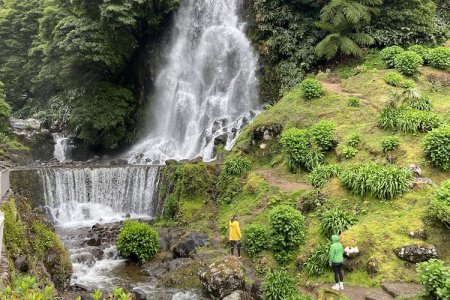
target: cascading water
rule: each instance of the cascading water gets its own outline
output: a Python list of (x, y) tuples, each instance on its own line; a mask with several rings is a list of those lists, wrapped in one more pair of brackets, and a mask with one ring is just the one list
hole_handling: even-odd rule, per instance
[(238, 13), (242, 6), (242, 0), (184, 0), (175, 18), (175, 26), (166, 65), (155, 82), (155, 93), (151, 107), (150, 122), (146, 136), (127, 153), (126, 157), (130, 162), (159, 164), (168, 159), (189, 159), (201, 156), (206, 160), (213, 160), (215, 140), (219, 139), (226, 144), (226, 149), (231, 148), (240, 129), (254, 117), (258, 106), (257, 83), (255, 74), (257, 62), (255, 55), (245, 34), (245, 24), (239, 20)]
[(59, 162), (63, 162), (69, 159), (70, 159), (71, 151), (73, 147), (71, 138), (57, 133), (56, 132), (53, 136), (55, 142), (54, 151), (54, 158), (56, 158)]
[(71, 283), (80, 285), (89, 289), (94, 289), (98, 288), (109, 289), (115, 286), (130, 289), (137, 288), (147, 295), (148, 299), (200, 299), (194, 292), (182, 292), (178, 290), (158, 288), (148, 282), (148, 278), (139, 274), (139, 266), (127, 264), (125, 259), (120, 258), (114, 244), (102, 240), (100, 245), (89, 243), (89, 231), (93, 225), (99, 223), (106, 228), (118, 228), (119, 222), (127, 217), (145, 219), (154, 218), (161, 209), (158, 196), (160, 173), (160, 168), (149, 166), (129, 166), (125, 167), (40, 169), (38, 173), (43, 184), (45, 204), (56, 225), (56, 231), (68, 249), (70, 254), (74, 272)]

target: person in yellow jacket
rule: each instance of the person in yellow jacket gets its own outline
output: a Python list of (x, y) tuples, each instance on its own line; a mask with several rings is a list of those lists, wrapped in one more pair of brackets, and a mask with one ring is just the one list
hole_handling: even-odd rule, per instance
[(238, 255), (239, 258), (241, 258), (241, 235), (240, 226), (238, 221), (240, 217), (236, 214), (235, 214), (229, 223), (229, 239), (231, 247), (231, 255), (234, 255), (234, 248), (237, 247)]

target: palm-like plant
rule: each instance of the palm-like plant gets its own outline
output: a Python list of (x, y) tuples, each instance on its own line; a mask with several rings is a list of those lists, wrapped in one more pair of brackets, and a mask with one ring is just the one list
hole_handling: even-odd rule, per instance
[(367, 46), (374, 43), (374, 39), (369, 35), (365, 33), (359, 32), (360, 28), (370, 22), (372, 15), (378, 12), (376, 6), (382, 4), (382, 0), (333, 0), (321, 9), (320, 22), (316, 22), (316, 26), (330, 33), (320, 42), (316, 46), (316, 54), (320, 57), (324, 57), (328, 60), (332, 59), (339, 53), (351, 56), (362, 56), (362, 51), (361, 46)]

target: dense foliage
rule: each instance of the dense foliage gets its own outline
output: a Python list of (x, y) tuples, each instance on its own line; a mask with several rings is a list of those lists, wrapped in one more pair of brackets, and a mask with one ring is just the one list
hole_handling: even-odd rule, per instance
[(323, 94), (323, 89), (321, 83), (316, 79), (312, 78), (308, 78), (304, 80), (303, 80), (300, 86), (302, 90), (303, 97), (307, 100), (315, 99), (316, 98), (320, 98)]
[(249, 225), (245, 227), (243, 233), (242, 244), (245, 251), (248, 256), (253, 259), (257, 257), (260, 252), (265, 249), (268, 249), (270, 245), (269, 242), (269, 234), (268, 230), (265, 226), (261, 225)]
[(387, 166), (375, 164), (368, 164), (364, 165), (359, 165), (350, 167), (341, 172), (340, 179), (341, 183), (356, 194), (363, 196), (370, 194), (376, 198), (385, 199), (389, 199), (400, 195), (409, 190), (409, 187), (412, 177), (411, 171), (406, 169), (395, 167), (397, 166)]
[(380, 52), (380, 56), (386, 68), (394, 68), (395, 66), (395, 57), (399, 54), (403, 53), (404, 49), (399, 46), (391, 46), (385, 48)]
[(7, 286), (4, 290), (0, 291), (0, 299), (5, 300), (27, 299), (46, 300), (50, 300), (54, 299), (55, 293), (53, 286), (47, 286), (40, 290), (39, 285), (35, 277), (27, 276), (17, 278), (12, 286)]
[(295, 279), (289, 274), (285, 271), (272, 271), (267, 274), (264, 281), (263, 289), (264, 299), (271, 300), (312, 300), (309, 296), (300, 295), (297, 290), (296, 285)]
[(450, 293), (450, 267), (444, 265), (443, 261), (435, 259), (430, 259), (429, 261), (421, 263), (417, 266), (417, 271), (421, 282), (425, 287), (427, 294), (435, 297), (440, 300), (448, 300)]
[(431, 49), (427, 55), (426, 58), (430, 65), (439, 69), (444, 69), (444, 70), (450, 67), (450, 48), (446, 47), (436, 47), (438, 48)]
[(434, 196), (431, 201), (431, 213), (445, 224), (450, 227), (450, 179), (441, 185), (436, 191)]
[(405, 107), (398, 108), (392, 107), (383, 108), (380, 114), (378, 122), (380, 126), (385, 129), (392, 130), (398, 130), (407, 133), (411, 133), (426, 132), (430, 131), (435, 128), (439, 127), (442, 123), (441, 119), (438, 115), (433, 112), (421, 110)]
[(179, 5), (179, 0), (148, 1), (136, 0), (126, 0), (119, 3), (101, 0), (89, 1), (71, 1), (67, 0), (49, 1), (32, 0), (28, 1), (12, 0), (4, 3), (0, 9), (0, 78), (5, 84), (6, 98), (18, 115), (26, 117), (36, 114), (43, 118), (50, 116), (54, 126), (70, 126), (79, 136), (90, 144), (115, 149), (119, 144), (132, 139), (137, 109), (144, 101), (145, 86), (142, 82), (145, 71), (140, 70), (138, 66), (143, 64), (141, 56), (146, 47), (155, 45), (160, 33), (171, 14)]
[(132, 220), (126, 220), (123, 225), (122, 229), (118, 235), (116, 245), (121, 255), (127, 258), (143, 262), (152, 258), (159, 252), (159, 236), (157, 231), (153, 229), (147, 224)]
[(415, 82), (409, 79), (405, 79), (401, 74), (394, 72), (387, 72), (384, 77), (384, 81), (388, 84), (395, 87), (414, 88), (415, 86)]
[(290, 260), (293, 253), (298, 250), (299, 246), (304, 242), (305, 232), (305, 219), (300, 212), (289, 206), (281, 205), (273, 208), (269, 215), (269, 219), (272, 229), (272, 247), (276, 259), (281, 263), (285, 263)]
[(333, 177), (337, 177), (340, 173), (341, 169), (338, 165), (320, 165), (313, 169), (307, 177), (307, 180), (313, 187), (321, 189), (328, 181), (329, 179)]
[(230, 158), (225, 161), (225, 166), (224, 170), (226, 175), (231, 176), (239, 176), (251, 170), (251, 162), (244, 158), (236, 157), (234, 158)]
[(320, 227), (322, 235), (327, 238), (331, 238), (332, 235), (339, 235), (346, 230), (351, 226), (356, 223), (355, 217), (351, 214), (343, 210), (339, 209), (333, 209), (331, 210), (327, 210), (321, 213), (320, 217), (321, 223)]
[(401, 74), (405, 75), (410, 76), (417, 72), (417, 69), (423, 65), (423, 61), (422, 57), (418, 54), (412, 51), (406, 51), (397, 55), (394, 60), (394, 64), (395, 66)]
[(433, 130), (426, 135), (423, 141), (423, 145), (424, 151), (426, 158), (430, 161), (432, 165), (443, 170), (447, 170), (450, 169), (450, 125), (445, 125), (440, 127)]
[(389, 136), (382, 139), (381, 144), (382, 151), (386, 153), (387, 152), (396, 150), (399, 146), (400, 145), (400, 141), (398, 137), (393, 136)]
[(306, 272), (309, 276), (319, 276), (325, 273), (327, 269), (329, 262), (329, 250), (330, 246), (326, 243), (319, 245), (312, 250), (309, 255), (305, 262), (303, 263), (303, 267)]

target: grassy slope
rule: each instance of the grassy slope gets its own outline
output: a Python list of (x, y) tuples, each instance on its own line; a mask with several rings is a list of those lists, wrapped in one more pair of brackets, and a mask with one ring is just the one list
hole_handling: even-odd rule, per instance
[[(370, 55), (363, 66), (354, 66), (342, 69), (345, 76), (357, 69), (365, 71), (341, 81), (341, 89), (326, 93), (321, 99), (306, 101), (302, 100), (300, 88), (296, 88), (285, 95), (281, 101), (257, 117), (241, 136), (234, 150), (235, 154), (245, 155), (252, 160), (254, 169), (268, 169), (277, 176), (293, 182), (304, 182), (307, 173), (289, 174), (283, 160), (283, 156), (277, 140), (265, 141), (267, 148), (263, 150), (259, 148), (259, 144), (251, 143), (251, 131), (262, 125), (281, 125), (285, 128), (291, 127), (306, 128), (321, 120), (331, 120), (337, 124), (335, 140), (340, 141), (353, 132), (358, 132), (362, 140), (357, 156), (350, 160), (338, 161), (335, 152), (327, 153), (327, 161), (344, 165), (371, 162), (386, 163), (386, 156), (381, 152), (380, 138), (394, 134), (401, 139), (400, 149), (395, 153), (397, 166), (406, 166), (412, 163), (417, 163), (422, 167), (424, 176), (431, 178), (437, 185), (450, 176), (450, 172), (441, 172), (427, 165), (423, 157), (421, 142), (424, 134), (415, 135), (387, 132), (377, 127), (377, 116), (379, 109), (385, 105), (390, 87), (382, 79), (387, 70), (382, 70), (377, 55)], [(407, 232), (423, 228), (428, 232), (429, 237), (428, 242), (437, 247), (442, 259), (448, 262), (450, 258), (450, 236), (444, 227), (427, 216), (428, 200), (434, 190), (430, 187), (412, 191), (402, 197), (387, 202), (367, 197), (363, 198), (353, 195), (341, 187), (336, 180), (332, 180), (323, 188), (322, 193), (326, 195), (325, 208), (338, 206), (356, 213), (359, 222), (343, 234), (344, 245), (358, 245), (362, 253), (360, 270), (348, 274), (347, 281), (358, 285), (375, 286), (384, 280), (416, 281), (415, 268), (396, 257), (392, 249), (407, 244), (424, 242), (407, 237)], [(265, 182), (263, 177), (252, 171), (244, 180), (245, 186), (242, 193), (230, 204), (223, 204), (216, 207), (210, 204), (205, 205), (203, 199), (183, 200), (181, 209), (183, 221), (191, 227), (213, 233), (218, 233), (225, 242), (228, 218), (237, 211), (242, 217), (242, 226), (253, 223), (267, 223), (269, 209), (277, 204), (284, 203), (295, 204), (305, 191), (285, 193)], [(436, 112), (443, 116), (450, 112), (450, 87), (445, 88), (435, 93), (423, 74), (414, 78), (420, 91), (430, 96)], [(308, 228), (306, 244), (299, 250), (299, 256), (305, 256), (316, 245), (326, 240), (319, 233), (319, 223), (317, 213), (311, 213), (307, 216)], [(331, 282), (330, 273), (318, 278), (309, 278), (300, 271), (298, 277), (300, 285)], [(380, 270), (378, 276), (370, 277), (365, 270), (365, 264), (370, 257), (376, 257), (380, 263)], [(362, 100), (360, 107), (349, 107), (347, 101), (350, 93), (358, 94)], [(439, 71), (441, 76), (450, 76), (448, 72)], [(424, 67), (423, 72), (435, 71)], [(323, 79), (327, 77), (323, 73), (319, 78)], [(290, 266), (294, 269), (295, 262)]]

